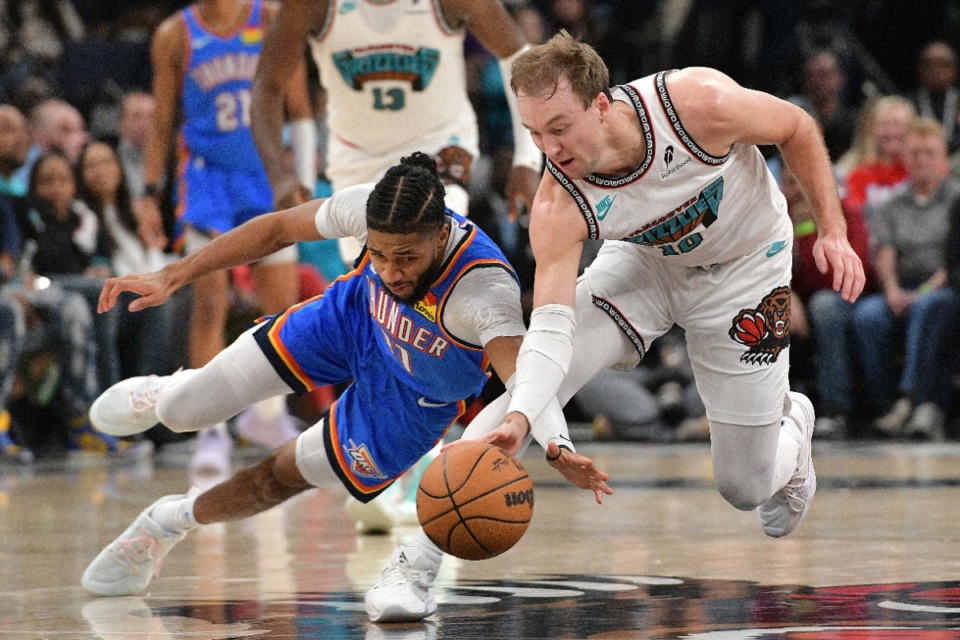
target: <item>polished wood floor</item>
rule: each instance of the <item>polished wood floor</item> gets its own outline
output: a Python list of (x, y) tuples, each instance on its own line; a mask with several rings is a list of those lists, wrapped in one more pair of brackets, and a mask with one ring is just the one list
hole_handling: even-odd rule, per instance
[(791, 537), (777, 541), (763, 536), (754, 513), (737, 512), (712, 487), (708, 445), (583, 444), (580, 449), (610, 473), (616, 493), (600, 507), (585, 493), (564, 485), (533, 448), (524, 461), (535, 481), (537, 509), (529, 531), (516, 547), (498, 558), (480, 562), (447, 561), (438, 580), (439, 612), (427, 622), (408, 625), (373, 625), (362, 611), (362, 598), (409, 527), (383, 537), (357, 536), (343, 508), (343, 494), (310, 492), (250, 520), (196, 530), (167, 557), (162, 573), (140, 597), (96, 598), (84, 592), (79, 583), (84, 566), (157, 496), (185, 491), (191, 482), (182, 459), (167, 455), (126, 466), (84, 456), (26, 467), (0, 467), (0, 639), (66, 639), (155, 640), (253, 638), (345, 638), (421, 640), (448, 638), (626, 638), (960, 639), (960, 444), (816, 443), (815, 452), (820, 488), (808, 518)]

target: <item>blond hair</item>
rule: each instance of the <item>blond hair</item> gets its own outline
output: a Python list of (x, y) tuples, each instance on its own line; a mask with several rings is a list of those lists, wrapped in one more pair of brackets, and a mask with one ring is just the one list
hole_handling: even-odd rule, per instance
[(573, 94), (581, 100), (585, 108), (589, 106), (599, 93), (606, 92), (609, 87), (609, 70), (599, 54), (590, 46), (577, 40), (565, 31), (561, 31), (545, 43), (533, 47), (522, 54), (513, 62), (511, 74), (511, 88), (513, 93), (549, 97), (556, 92), (562, 80), (566, 79), (570, 84)]

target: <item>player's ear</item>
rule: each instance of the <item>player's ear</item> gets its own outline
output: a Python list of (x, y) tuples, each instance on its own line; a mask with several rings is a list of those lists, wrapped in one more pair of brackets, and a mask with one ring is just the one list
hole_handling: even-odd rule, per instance
[(449, 236), (450, 232), (450, 228), (448, 224), (443, 224), (438, 234), (437, 241), (438, 246), (443, 250), (446, 246)]

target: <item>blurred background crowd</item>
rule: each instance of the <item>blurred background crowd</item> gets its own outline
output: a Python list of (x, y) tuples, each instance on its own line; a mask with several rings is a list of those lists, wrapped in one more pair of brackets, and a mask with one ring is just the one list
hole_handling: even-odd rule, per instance
[[(533, 44), (563, 28), (596, 47), (609, 65), (614, 83), (624, 83), (659, 70), (698, 65), (717, 67), (745, 86), (773, 93), (802, 107), (819, 121), (835, 169), (851, 241), (871, 273), (867, 291), (855, 305), (843, 302), (812, 261), (817, 226), (792, 174), (772, 149), (762, 149), (783, 190), (795, 229), (791, 332), (791, 385), (812, 397), (819, 412), (815, 436), (834, 439), (883, 438), (939, 441), (960, 437), (960, 347), (955, 337), (960, 321), (960, 94), (956, 48), (960, 43), (960, 5), (942, 0), (917, 3), (877, 0), (503, 0)], [(174, 248), (152, 249), (139, 242), (131, 203), (144, 194), (143, 151), (152, 113), (150, 39), (160, 21), (187, 4), (180, 0), (0, 0), (0, 355), (0, 459), (22, 462), (75, 449), (117, 456), (141, 456), (179, 441), (160, 428), (140, 440), (122, 441), (94, 432), (85, 418), (90, 401), (124, 376), (170, 373), (185, 364), (190, 297), (180, 294), (164, 307), (133, 314), (122, 308), (96, 314), (96, 301), (105, 276), (157, 269), (177, 257)], [(635, 371), (604, 373), (580, 392), (566, 410), (571, 421), (588, 425), (593, 438), (669, 442), (707, 439), (709, 430), (686, 357), (683, 332), (678, 327), (658, 341)], [(482, 156), (472, 172), (470, 216), (505, 249), (529, 293), (534, 266), (525, 235), (525, 217), (509, 218), (504, 192), (511, 163), (513, 136), (496, 59), (468, 37), (468, 88), (480, 122)], [(316, 295), (344, 269), (333, 246), (301, 246), (301, 297)], [(261, 313), (246, 270), (234, 270), (230, 335), (235, 336)], [(323, 90), (311, 72), (311, 92), (319, 129), (317, 197), (330, 193), (323, 174), (324, 127)], [(338, 391), (324, 389), (291, 402), (295, 414), (307, 423), (317, 419)], [(170, 193), (162, 204), (168, 226), (174, 225)]]

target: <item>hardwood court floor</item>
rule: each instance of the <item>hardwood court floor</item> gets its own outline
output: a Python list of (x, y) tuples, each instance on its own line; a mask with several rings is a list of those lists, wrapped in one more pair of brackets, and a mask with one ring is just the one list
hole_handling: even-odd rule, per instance
[(960, 639), (960, 517), (958, 511), (960, 444), (817, 443), (814, 449), (820, 487), (809, 517), (791, 537), (776, 541), (763, 536), (754, 513), (737, 512), (712, 487), (708, 445), (593, 443), (579, 447), (611, 475), (616, 494), (597, 507), (589, 494), (564, 485), (534, 447), (524, 460), (536, 484), (536, 511), (528, 533), (515, 548), (498, 558), (481, 562), (446, 561), (437, 582), (439, 611), (429, 622), (404, 625), (371, 625), (362, 609), (362, 598), (409, 527), (383, 537), (358, 537), (343, 510), (343, 496), (312, 491), (250, 520), (196, 530), (167, 557), (162, 573), (140, 597), (95, 598), (78, 585), (85, 565), (156, 497), (188, 489), (188, 473), (178, 461), (150, 460), (130, 466), (83, 457), (26, 468), (0, 467), (0, 638), (143, 640), (258, 638), (347, 638), (411, 640), (493, 638), (633, 638)]

